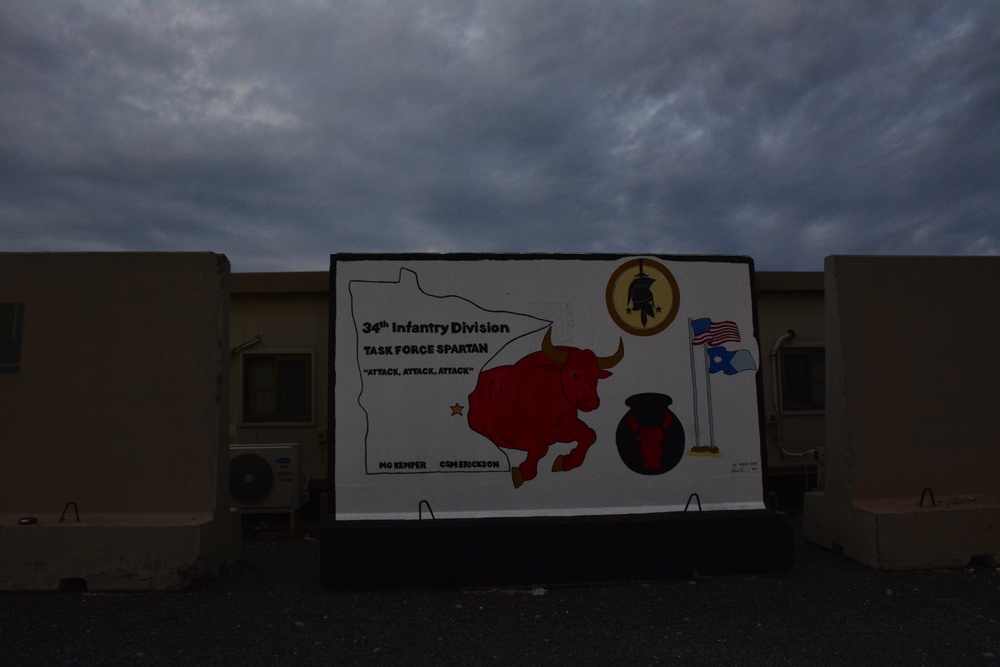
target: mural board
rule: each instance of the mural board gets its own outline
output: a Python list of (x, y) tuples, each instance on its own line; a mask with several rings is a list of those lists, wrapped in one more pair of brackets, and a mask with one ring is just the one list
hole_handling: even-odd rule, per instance
[(763, 509), (762, 411), (752, 262), (749, 258), (647, 255), (332, 255), (331, 264), (332, 413), (335, 419), (331, 474), (335, 484), (335, 520), (573, 516), (676, 512), (695, 500), (704, 510)]

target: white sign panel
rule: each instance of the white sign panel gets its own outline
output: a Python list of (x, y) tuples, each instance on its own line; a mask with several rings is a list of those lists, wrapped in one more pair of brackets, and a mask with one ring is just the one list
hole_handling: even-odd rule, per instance
[(331, 262), (333, 373), (335, 515), (337, 520), (601, 515), (681, 511), (695, 498), (703, 510), (763, 508), (759, 383), (760, 351), (756, 338), (751, 259), (644, 256), (510, 256), (424, 255), (389, 257), (334, 254)]

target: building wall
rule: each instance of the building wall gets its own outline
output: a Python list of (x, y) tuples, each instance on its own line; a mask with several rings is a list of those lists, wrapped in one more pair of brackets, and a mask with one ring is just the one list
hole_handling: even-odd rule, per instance
[(815, 470), (817, 463), (817, 457), (810, 453), (822, 449), (824, 442), (825, 411), (792, 411), (784, 409), (780, 395), (782, 367), (781, 350), (790, 348), (813, 349), (825, 347), (824, 315), (824, 281), (822, 272), (757, 272), (758, 305), (768, 468), (770, 474), (795, 474)]
[[(229, 414), (229, 442), (235, 444), (299, 443), (302, 467), (313, 487), (324, 488), (327, 474), (328, 384), (328, 362), (329, 272), (302, 272), (298, 273), (247, 274), (233, 274), (230, 319), (230, 390), (232, 397)], [(245, 420), (243, 407), (244, 359), (250, 355), (294, 353), (309, 352), (313, 361), (311, 388), (312, 420), (293, 423), (252, 423)]]

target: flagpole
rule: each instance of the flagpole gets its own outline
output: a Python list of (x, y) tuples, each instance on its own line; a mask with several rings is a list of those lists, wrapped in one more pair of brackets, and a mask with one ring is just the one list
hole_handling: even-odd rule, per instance
[(698, 394), (694, 353), (692, 318), (688, 317), (688, 323), (689, 351), (690, 357), (693, 392), (694, 421), (695, 433), (695, 447), (700, 446), (700, 420), (698, 408)]
[(714, 448), (714, 423), (712, 407), (712, 394), (710, 366), (710, 362), (708, 352), (708, 344), (703, 345), (706, 374), (707, 404), (709, 423), (710, 447)]

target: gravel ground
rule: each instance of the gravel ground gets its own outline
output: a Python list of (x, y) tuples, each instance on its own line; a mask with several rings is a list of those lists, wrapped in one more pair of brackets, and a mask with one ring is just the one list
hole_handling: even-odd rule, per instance
[(1000, 568), (982, 564), (954, 571), (880, 572), (803, 541), (797, 532), (795, 570), (779, 575), (750, 577), (676, 578), (652, 582), (536, 589), (452, 590), (404, 590), (331, 594), (320, 589), (318, 540), (294, 540), (275, 532), (246, 537), (242, 560), (211, 581), (184, 592), (140, 594), (0, 593), (0, 658), (4, 665), (540, 665), (939, 665), (943, 666), (982, 665), (1000, 667)]

